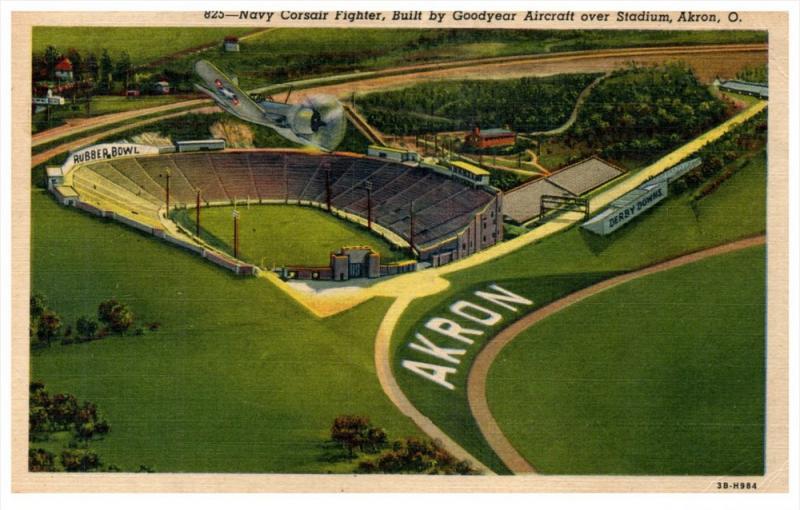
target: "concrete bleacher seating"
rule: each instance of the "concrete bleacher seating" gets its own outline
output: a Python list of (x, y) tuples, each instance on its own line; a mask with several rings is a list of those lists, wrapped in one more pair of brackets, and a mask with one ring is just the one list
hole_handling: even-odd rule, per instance
[(573, 195), (569, 192), (546, 179), (539, 179), (521, 185), (505, 193), (503, 200), (503, 215), (508, 217), (517, 222), (522, 223), (536, 217), (540, 214), (541, 199), (543, 195), (551, 195), (568, 197)]
[(623, 174), (623, 170), (612, 165), (596, 157), (591, 157), (584, 160), (559, 170), (548, 177), (549, 181), (567, 190), (577, 196), (582, 195), (606, 183)]
[(326, 179), (330, 185), (332, 206), (363, 217), (367, 217), (367, 200), (366, 183), (371, 182), (372, 213), (374, 222), (408, 240), (410, 227), (409, 206), (414, 201), (416, 241), (430, 242), (465, 227), (477, 210), (481, 209), (493, 199), (494, 194), (428, 170), (377, 159), (337, 155), (318, 155), (295, 152), (249, 151), (219, 153), (191, 153), (138, 157), (86, 164), (82, 169), (94, 176), (82, 181), (88, 186), (104, 181), (111, 183), (103, 191), (121, 203), (129, 199), (134, 201), (136, 207), (156, 216), (165, 199), (165, 175), (169, 170), (172, 204), (194, 205), (196, 190), (200, 190), (203, 202), (257, 201), (301, 201), (325, 204), (327, 196)]

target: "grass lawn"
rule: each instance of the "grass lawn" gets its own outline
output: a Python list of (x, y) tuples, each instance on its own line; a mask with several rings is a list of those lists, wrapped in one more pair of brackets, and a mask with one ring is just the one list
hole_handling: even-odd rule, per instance
[(551, 474), (761, 475), (764, 469), (765, 342), (765, 247), (758, 247), (716, 257), (629, 282), (582, 301), (526, 330), (502, 351), (491, 368), (487, 384), (487, 396), (492, 412), (509, 440), (540, 473)]
[[(504, 469), (483, 439), (472, 418), (463, 391), (449, 391), (406, 370), (399, 363), (404, 359), (422, 359), (420, 354), (407, 347), (417, 331), (423, 331), (425, 322), (456, 300), (470, 296), (474, 289), (496, 282), (534, 298), (535, 306), (541, 306), (575, 288), (584, 286), (600, 275), (627, 271), (696, 250), (764, 232), (766, 228), (765, 200), (766, 194), (766, 161), (763, 150), (750, 164), (741, 169), (714, 193), (705, 198), (693, 210), (690, 192), (668, 199), (621, 229), (606, 237), (597, 236), (575, 227), (488, 263), (446, 276), (452, 285), (445, 292), (413, 301), (399, 321), (393, 339), (393, 363), (395, 375), (401, 387), (412, 402), (447, 433), (483, 462), (496, 469)], [(477, 345), (468, 351), (460, 365), (456, 377), (466, 375), (470, 362), (481, 346)], [(484, 343), (489, 337), (488, 332), (479, 343)], [(753, 211), (744, 216), (742, 210)]]
[(200, 258), (111, 221), (105, 221), (55, 203), (44, 191), (37, 189), (32, 192), (31, 290), (45, 294), (50, 307), (61, 315), (65, 323), (74, 324), (79, 315), (94, 315), (101, 300), (114, 297), (130, 305), (138, 323), (161, 321), (161, 329), (141, 336), (113, 337), (82, 344), (58, 345), (31, 353), (32, 379), (45, 382), (51, 394), (66, 392), (96, 403), (112, 427), (106, 438), (91, 443), (106, 464), (113, 463), (129, 471), (145, 463), (160, 472), (351, 472), (355, 464), (341, 461), (337, 451), (325, 443), (333, 417), (343, 413), (365, 414), (395, 438), (421, 434), (409, 419), (400, 414), (382, 392), (374, 372), (373, 335), (390, 301), (378, 298), (330, 319), (316, 319), (276, 288), (260, 279), (237, 277)]
[(32, 52), (44, 52), (47, 46), (53, 46), (65, 54), (69, 48), (77, 49), (84, 59), (92, 52), (99, 59), (105, 48), (113, 60), (117, 59), (122, 51), (128, 51), (133, 65), (141, 65), (165, 56), (208, 44), (217, 43), (221, 46), (223, 38), (227, 35), (241, 36), (253, 30), (248, 28), (162, 27), (77, 27), (39, 26), (33, 27), (32, 38)]
[[(239, 206), (240, 220), (240, 258), (263, 267), (291, 265), (326, 266), (330, 263), (329, 253), (345, 246), (368, 245), (381, 253), (382, 263), (406, 259), (404, 252), (395, 249), (385, 240), (361, 226), (335, 217), (320, 209), (294, 205), (270, 205)], [(228, 206), (202, 208), (201, 213), (201, 235), (207, 242), (229, 253), (233, 253), (233, 207)], [(179, 221), (193, 232), (196, 227), (194, 209), (180, 212), (177, 216)]]

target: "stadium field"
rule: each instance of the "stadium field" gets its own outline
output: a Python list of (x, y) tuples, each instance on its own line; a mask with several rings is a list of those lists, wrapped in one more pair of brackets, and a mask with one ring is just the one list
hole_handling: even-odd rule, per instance
[(765, 248), (761, 246), (723, 255), (631, 281), (581, 301), (524, 331), (502, 351), (490, 369), (486, 395), (492, 412), (509, 441), (542, 474), (707, 475), (763, 475), (765, 380)]
[[(333, 216), (322, 210), (302, 205), (263, 205), (239, 206), (240, 222), (240, 259), (264, 267), (291, 265), (326, 266), (330, 263), (329, 253), (342, 247), (368, 245), (381, 253), (382, 262), (391, 262), (407, 258), (405, 253), (396, 249), (378, 235), (368, 232), (366, 228)], [(201, 237), (211, 244), (233, 254), (233, 206), (204, 207), (201, 211)], [(177, 217), (182, 224), (193, 232), (196, 226), (194, 209), (179, 212)]]
[[(451, 286), (443, 293), (418, 299), (411, 303), (399, 320), (392, 341), (394, 374), (399, 384), (412, 403), (451, 437), (492, 469), (503, 472), (504, 468), (484, 440), (473, 419), (466, 398), (465, 384), (469, 366), (480, 348), (477, 344), (466, 351), (456, 375), (456, 389), (451, 392), (401, 367), (402, 359), (421, 359), (419, 353), (407, 347), (417, 331), (422, 331), (427, 320), (460, 299), (470, 300), (475, 289), (496, 283), (533, 298), (535, 307), (542, 306), (578, 287), (587, 286), (595, 277), (631, 270), (697, 250), (765, 232), (766, 158), (763, 150), (751, 156), (751, 160), (712, 194), (693, 205), (689, 192), (668, 199), (621, 229), (606, 237), (597, 236), (575, 227), (488, 263), (445, 276)], [(491, 337), (491, 330), (477, 342), (482, 345)], [(744, 203), (752, 214), (738, 214)], [(740, 165), (743, 160), (737, 160), (730, 165)], [(562, 285), (553, 288), (559, 280)], [(508, 317), (503, 325), (511, 323)]]
[(326, 442), (334, 416), (347, 413), (367, 415), (394, 439), (421, 434), (412, 422), (396, 409), (382, 391), (374, 372), (373, 335), (390, 302), (379, 298), (331, 318), (317, 319), (277, 288), (259, 279), (238, 277), (191, 254), (116, 223), (60, 206), (42, 189), (32, 191), (31, 290), (46, 295), (50, 307), (60, 314), (65, 324), (73, 324), (80, 315), (95, 316), (100, 300), (114, 297), (130, 305), (138, 325), (157, 320), (162, 326), (141, 336), (110, 337), (90, 342), (32, 350), (31, 357), (31, 380), (42, 380), (52, 393), (67, 392), (95, 403), (112, 427), (105, 439), (89, 443), (106, 465), (113, 464), (131, 472), (144, 463), (159, 472), (284, 472), (303, 473), (352, 472), (356, 463), (342, 458)]

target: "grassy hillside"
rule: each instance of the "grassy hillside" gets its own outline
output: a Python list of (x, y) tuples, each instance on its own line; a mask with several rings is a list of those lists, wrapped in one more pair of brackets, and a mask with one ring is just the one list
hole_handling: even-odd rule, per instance
[(101, 300), (114, 297), (128, 304), (140, 322), (160, 321), (161, 329), (141, 336), (113, 337), (82, 344), (58, 345), (31, 353), (32, 379), (44, 381), (52, 393), (68, 392), (97, 404), (111, 425), (111, 432), (101, 441), (92, 443), (104, 462), (130, 470), (147, 463), (159, 472), (282, 472), (317, 473), (329, 470), (351, 472), (355, 465), (341, 460), (325, 441), (333, 418), (340, 413), (365, 414), (395, 438), (419, 433), (414, 425), (396, 410), (382, 392), (374, 373), (373, 335), (389, 301), (377, 299), (328, 320), (316, 319), (275, 287), (260, 279), (237, 277), (193, 255), (112, 222), (59, 206), (40, 189), (32, 194), (32, 291), (43, 293), (65, 322), (73, 324), (80, 315), (94, 315)]
[(53, 46), (65, 54), (70, 48), (76, 49), (85, 57), (92, 52), (99, 58), (103, 49), (107, 49), (112, 58), (116, 58), (121, 51), (128, 51), (133, 65), (141, 65), (165, 56), (175, 54), (193, 48), (217, 43), (221, 46), (223, 38), (227, 35), (235, 35), (240, 36), (252, 31), (252, 28), (161, 27), (77, 27), (35, 26), (32, 33), (32, 52), (43, 53), (47, 46)]
[[(766, 159), (763, 150), (758, 158), (735, 174), (716, 191), (699, 202), (698, 214), (693, 207), (690, 193), (670, 198), (619, 230), (606, 237), (600, 237), (575, 227), (486, 264), (446, 276), (451, 284), (446, 292), (414, 301), (400, 319), (393, 340), (395, 375), (400, 385), (414, 404), (453, 438), (491, 467), (503, 468), (481, 436), (470, 414), (462, 383), (452, 392), (417, 376), (399, 365), (403, 359), (421, 359), (422, 355), (408, 347), (416, 331), (422, 331), (427, 320), (460, 298), (467, 299), (475, 289), (496, 282), (535, 298), (535, 306), (541, 306), (574, 289), (589, 284), (595, 277), (633, 269), (685, 253), (765, 231)], [(480, 344), (472, 347), (462, 359), (457, 377), (461, 381), (482, 344), (490, 338), (491, 332), (481, 338)], [(756, 207), (746, 220), (740, 218), (742, 207)], [(553, 290), (554, 282), (561, 285)]]
[(487, 397), (493, 414), (511, 443), (540, 473), (553, 474), (761, 475), (764, 471), (765, 337), (765, 247), (758, 247), (715, 257), (629, 282), (582, 301), (523, 332), (502, 351), (491, 368), (487, 383)]

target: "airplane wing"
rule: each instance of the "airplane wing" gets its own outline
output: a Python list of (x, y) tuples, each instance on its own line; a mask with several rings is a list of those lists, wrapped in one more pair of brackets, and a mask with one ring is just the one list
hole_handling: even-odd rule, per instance
[(346, 121), (341, 104), (332, 97), (317, 97), (309, 98), (301, 104), (289, 104), (266, 101), (258, 103), (236, 85), (221, 71), (208, 61), (200, 60), (195, 65), (195, 70), (202, 80), (204, 85), (195, 84), (195, 88), (209, 96), (225, 111), (245, 121), (271, 128), (283, 137), (299, 145), (312, 146), (325, 151), (335, 150), (345, 135)]
[(265, 113), (256, 102), (252, 100), (248, 94), (240, 89), (221, 71), (208, 61), (200, 60), (195, 65), (195, 70), (203, 81), (205, 86), (195, 85), (196, 89), (208, 95), (217, 102), (219, 106), (230, 113), (247, 121), (265, 125), (269, 125)]

